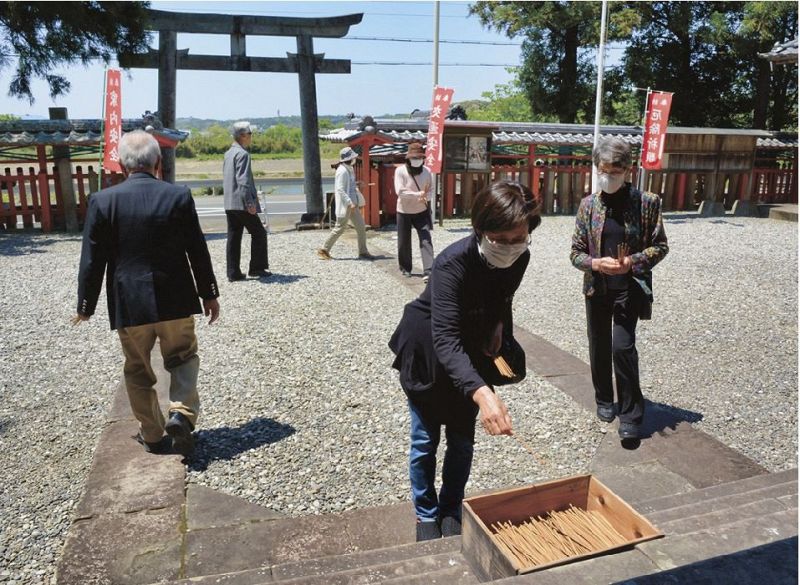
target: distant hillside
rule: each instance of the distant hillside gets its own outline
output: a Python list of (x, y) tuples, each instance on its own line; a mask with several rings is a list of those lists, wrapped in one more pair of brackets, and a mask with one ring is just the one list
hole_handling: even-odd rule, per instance
[[(210, 126), (219, 125), (225, 127), (231, 127), (236, 120), (247, 120), (252, 124), (263, 129), (278, 125), (301, 128), (301, 116), (259, 117), (229, 119), (208, 119), (189, 117), (176, 119), (176, 128), (182, 130), (206, 131)], [(348, 117), (344, 115), (320, 115), (319, 120), (321, 128), (340, 128), (348, 121)], [(408, 118), (409, 114), (385, 114), (377, 115), (371, 114), (375, 118), (396, 118), (403, 119)]]

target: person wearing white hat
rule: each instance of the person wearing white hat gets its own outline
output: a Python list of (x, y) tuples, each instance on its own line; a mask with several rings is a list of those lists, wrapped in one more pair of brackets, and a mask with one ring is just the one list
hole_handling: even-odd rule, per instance
[(370, 260), (375, 258), (367, 251), (365, 223), (359, 209), (365, 205), (365, 201), (356, 184), (355, 173), (352, 167), (354, 161), (358, 158), (358, 154), (350, 147), (345, 147), (340, 152), (340, 161), (336, 164), (335, 181), (335, 203), (336, 225), (322, 247), (316, 251), (318, 256), (325, 260), (331, 260), (330, 250), (346, 228), (349, 222), (356, 228), (359, 258)]

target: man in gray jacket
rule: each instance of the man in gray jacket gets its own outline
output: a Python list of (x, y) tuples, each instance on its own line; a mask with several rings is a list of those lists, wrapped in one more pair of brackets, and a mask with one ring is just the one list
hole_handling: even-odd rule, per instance
[(235, 141), (224, 156), (223, 169), (223, 182), (224, 204), (227, 220), (226, 270), (229, 281), (246, 280), (245, 276), (240, 269), (242, 231), (246, 228), (251, 237), (251, 254), (248, 275), (258, 277), (267, 277), (272, 275), (269, 271), (267, 233), (257, 214), (261, 211), (251, 167), (251, 159), (248, 150), (252, 141), (252, 133), (249, 122), (241, 121), (234, 124), (232, 133)]

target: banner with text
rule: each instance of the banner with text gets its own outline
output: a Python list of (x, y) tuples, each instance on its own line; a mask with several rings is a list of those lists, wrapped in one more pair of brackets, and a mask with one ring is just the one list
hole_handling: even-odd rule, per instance
[(665, 140), (672, 97), (673, 93), (659, 92), (652, 92), (649, 98), (648, 109), (642, 146), (641, 167), (648, 170), (657, 170), (661, 168)]
[(107, 171), (121, 172), (122, 170), (119, 160), (118, 147), (122, 132), (121, 99), (121, 75), (119, 70), (108, 69), (107, 73), (106, 84), (104, 131), (104, 149), (103, 166)]
[(448, 113), (454, 91), (452, 88), (448, 88), (437, 86), (434, 88), (433, 103), (429, 120), (426, 149), (426, 165), (432, 173), (440, 173), (442, 169), (442, 137), (444, 129), (444, 122)]

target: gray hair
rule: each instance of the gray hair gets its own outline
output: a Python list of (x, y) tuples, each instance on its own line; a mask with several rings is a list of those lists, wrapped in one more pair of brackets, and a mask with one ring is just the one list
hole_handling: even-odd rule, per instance
[(601, 138), (592, 153), (592, 159), (595, 167), (599, 167), (603, 163), (614, 167), (625, 168), (631, 166), (632, 162), (631, 148), (630, 144), (618, 137), (609, 137), (605, 138)]
[(150, 134), (142, 130), (136, 130), (123, 135), (119, 142), (118, 151), (121, 165), (130, 172), (138, 170), (153, 170), (161, 156), (160, 148), (156, 139)]
[(235, 139), (244, 134), (250, 133), (252, 132), (251, 127), (249, 121), (238, 121), (233, 124), (232, 131), (232, 135)]

